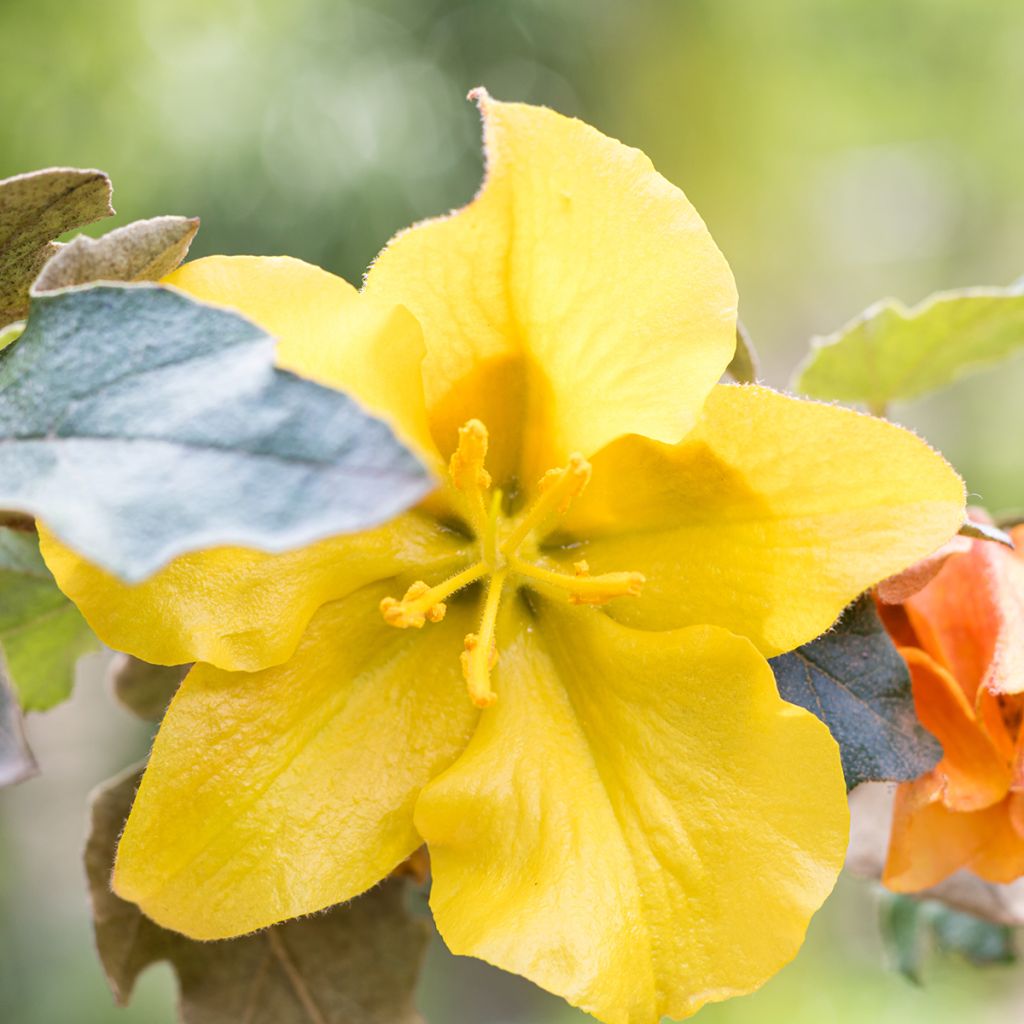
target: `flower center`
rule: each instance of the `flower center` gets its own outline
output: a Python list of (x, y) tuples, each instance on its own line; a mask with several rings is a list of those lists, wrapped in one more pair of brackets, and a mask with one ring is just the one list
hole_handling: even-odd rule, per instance
[(479, 557), (473, 564), (433, 586), (421, 580), (411, 585), (401, 600), (387, 596), (379, 606), (386, 623), (399, 628), (422, 628), (426, 622), (440, 622), (446, 614), (446, 599), (469, 585), (486, 579), (486, 592), (478, 631), (467, 635), (461, 661), (470, 697), (478, 707), (488, 707), (497, 700), (489, 677), (498, 657), (495, 636), (498, 609), (505, 590), (524, 585), (568, 599), (569, 603), (601, 605), (616, 597), (638, 595), (645, 580), (638, 572), (613, 572), (592, 576), (586, 561), (575, 562), (573, 575), (545, 565), (538, 542), (564, 514), (590, 481), (591, 465), (582, 455), (572, 454), (566, 466), (548, 471), (539, 483), (539, 495), (523, 513), (512, 517), (502, 516), (502, 492), (494, 487), (485, 466), (489, 433), (479, 420), (470, 420), (459, 431), (459, 443), (448, 464), (451, 483), (461, 495), (467, 520), (477, 540)]

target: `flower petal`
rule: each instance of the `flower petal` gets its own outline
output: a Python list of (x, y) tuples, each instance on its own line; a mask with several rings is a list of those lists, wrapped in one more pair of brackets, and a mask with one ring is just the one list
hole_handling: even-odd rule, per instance
[(958, 683), (947, 670), (919, 648), (901, 648), (900, 652), (910, 669), (915, 706), (919, 722), (941, 742), (944, 756), (937, 770), (946, 779), (941, 800), (948, 808), (960, 811), (976, 811), (1000, 802), (1006, 797), (1011, 781), (1011, 766), (1008, 758), (1002, 756), (977, 718)]
[(845, 856), (848, 814), (837, 748), (821, 721), (779, 699), (770, 668), (747, 641), (710, 626), (659, 634), (629, 630), (595, 609), (575, 609), (539, 600), (535, 615), (510, 605), (503, 620), (494, 682), (498, 697), (462, 757), (422, 792), (414, 819), (430, 850), (434, 877), (431, 902), (438, 928), (453, 952), (478, 956), (553, 991), (610, 1024), (641, 1024), (690, 1014), (704, 1004), (755, 989), (797, 952), (809, 918), (831, 889)]
[(346, 280), (292, 257), (214, 256), (184, 264), (162, 281), (204, 301), (227, 307), (245, 315), (279, 340), (277, 359), (280, 367), (350, 394), (371, 411), (389, 422), (397, 434), (436, 470), (443, 469), (427, 423), (421, 368), (424, 352), (422, 332), (409, 311), (390, 303), (377, 303), (359, 294)]
[[(973, 540), (967, 553), (950, 557), (935, 580), (905, 603), (905, 607), (923, 648), (937, 660), (945, 664), (963, 688), (969, 701), (974, 702), (981, 686), (998, 693), (1013, 694), (1024, 692), (1024, 551), (983, 540)], [(1024, 543), (1024, 529), (1014, 531), (1017, 543)]]
[(86, 561), (40, 525), (41, 553), (62, 590), (77, 606), (103, 643), (154, 664), (173, 665), (202, 661), (226, 670), (255, 671), (283, 662), (292, 655), (310, 619), (321, 605), (340, 598), (367, 584), (430, 564), (456, 563), (461, 555), (454, 535), (441, 531), (431, 518), (412, 511), (374, 529), (327, 539), (305, 548), (278, 554), (228, 547), (196, 552), (176, 559), (142, 584), (130, 585)]
[(412, 824), (412, 808), (421, 787), (459, 756), (479, 716), (467, 698), (456, 652), (472, 622), (469, 606), (453, 607), (447, 620), (421, 631), (385, 627), (376, 606), (387, 589), (373, 586), (320, 609), (294, 657), (285, 664), (250, 676), (197, 666), (183, 683), (165, 718), (118, 851), (113, 887), (158, 923), (198, 939), (214, 939), (241, 934), (350, 899), (384, 877), (422, 843)]
[(735, 347), (736, 292), (727, 264), (685, 195), (655, 172), (645, 155), (607, 137), (587, 125), (544, 108), (496, 102), (479, 89), (476, 94), (484, 120), (487, 178), (476, 200), (454, 215), (426, 222), (398, 235), (381, 254), (367, 276), (365, 294), (408, 307), (422, 325), (427, 348), (424, 375), (435, 435), (445, 454), (454, 449), (456, 428), (473, 416), (488, 424), (493, 440), (491, 468), (500, 483), (515, 471), (521, 444), (525, 484), (578, 449), (587, 455), (620, 434), (633, 431), (674, 443), (689, 430), (703, 401), (728, 364)]
[(897, 788), (888, 856), (882, 878), (886, 887), (899, 892), (917, 892), (937, 884), (958, 870), (969, 866), (1001, 828), (1001, 821), (1008, 815), (1002, 803), (976, 812), (957, 812), (944, 807), (941, 797), (944, 781), (940, 773), (934, 772)]
[(662, 629), (707, 622), (750, 638), (769, 658), (813, 639), (831, 626), (847, 603), (870, 586), (932, 552), (957, 532), (964, 515), (964, 486), (950, 466), (915, 435), (890, 423), (838, 407), (795, 399), (757, 386), (719, 386), (711, 393), (696, 430), (681, 444), (667, 447), (636, 436), (620, 439), (595, 457), (592, 485), (573, 507), (563, 527), (572, 538), (590, 541), (566, 554), (569, 563), (584, 555), (594, 573), (625, 569), (643, 572), (647, 578), (642, 596), (610, 605), (613, 616), (639, 628)]

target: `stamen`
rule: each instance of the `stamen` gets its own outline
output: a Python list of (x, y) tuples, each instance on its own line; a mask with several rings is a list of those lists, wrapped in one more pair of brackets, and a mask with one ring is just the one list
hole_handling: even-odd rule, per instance
[(497, 653), (495, 641), (496, 620), (502, 592), (508, 569), (503, 569), (494, 574), (490, 579), (484, 608), (478, 633), (468, 634), (465, 639), (465, 650), (460, 657), (471, 701), (478, 707), (485, 708), (493, 705), (497, 699), (490, 682), (490, 673), (497, 662)]
[(580, 453), (571, 456), (566, 467), (548, 471), (539, 483), (540, 493), (538, 497), (503, 543), (501, 549), (506, 556), (512, 555), (531, 531), (540, 526), (552, 514), (564, 515), (572, 501), (583, 491), (590, 479), (592, 471), (591, 465)]
[(432, 587), (422, 581), (417, 581), (410, 586), (401, 601), (391, 597), (384, 598), (380, 603), (381, 614), (387, 623), (398, 628), (422, 628), (426, 621), (439, 622), (444, 618), (446, 611), (445, 599), (464, 587), (482, 578), (488, 572), (484, 562), (479, 562), (456, 574), (440, 584)]
[(487, 429), (480, 420), (472, 419), (458, 430), (458, 445), (449, 462), (449, 472), (453, 485), (465, 494), (468, 500), (471, 523), (479, 536), (484, 532), (488, 516), (484, 495), (491, 485), (491, 476), (484, 467), (489, 441)]
[(509, 564), (515, 572), (564, 591), (568, 592), (570, 603), (600, 605), (615, 598), (625, 596), (638, 596), (646, 580), (643, 574), (629, 571), (613, 572), (593, 576), (589, 576), (589, 567), (586, 562), (574, 563), (574, 576), (543, 568), (513, 557)]

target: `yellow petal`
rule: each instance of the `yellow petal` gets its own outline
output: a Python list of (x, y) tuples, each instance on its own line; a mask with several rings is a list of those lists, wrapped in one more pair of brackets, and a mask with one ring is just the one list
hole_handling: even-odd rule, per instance
[(214, 256), (186, 263), (162, 281), (199, 299), (239, 311), (278, 339), (277, 362), (283, 368), (348, 393), (370, 411), (388, 421), (398, 435), (436, 469), (442, 468), (428, 428), (420, 368), (424, 354), (422, 332), (409, 311), (390, 303), (377, 303), (360, 295), (348, 282), (315, 266), (290, 257)]
[(565, 555), (566, 563), (585, 557), (594, 573), (626, 568), (644, 573), (647, 581), (639, 599), (611, 604), (610, 613), (639, 628), (663, 629), (701, 623), (715, 624), (751, 639), (769, 658), (822, 634), (855, 595), (931, 553), (956, 533), (964, 517), (964, 487), (948, 464), (915, 435), (895, 425), (839, 407), (794, 399), (761, 387), (724, 385), (714, 388), (695, 430), (680, 446), (664, 446), (636, 437), (622, 438), (594, 457), (592, 485), (574, 505), (563, 526), (573, 537), (593, 540)]
[(481, 92), (477, 94), (484, 120), (487, 178), (476, 200), (452, 216), (426, 222), (398, 235), (378, 258), (367, 278), (365, 294), (409, 307), (422, 326), (427, 348), (424, 376), (434, 432), (445, 454), (454, 449), (456, 428), (475, 416), (488, 425), (494, 440), (490, 466), (499, 482), (514, 470), (521, 446), (526, 483), (578, 450), (588, 455), (616, 436), (633, 431), (674, 443), (690, 428), (705, 397), (723, 371), (734, 351), (736, 295), (731, 273), (706, 228), (682, 192), (656, 173), (647, 157), (584, 124), (544, 108), (496, 102)]
[(387, 588), (371, 587), (320, 610), (293, 658), (283, 665), (255, 674), (229, 673), (198, 665), (183, 683), (164, 720), (120, 846), (114, 876), (114, 889), (160, 924), (199, 939), (230, 937), (348, 900), (380, 880), (422, 843), (412, 824), (413, 805), (421, 787), (454, 760), (470, 737), (478, 714), (467, 699), (456, 652), (472, 620), (469, 606), (454, 606), (447, 620), (422, 631), (391, 630), (381, 619), (377, 605)]
[(196, 552), (176, 559), (140, 585), (128, 585), (84, 559), (40, 525), (40, 543), (43, 556), (63, 592), (75, 603), (100, 639), (112, 648), (128, 652), (154, 664), (172, 665), (203, 661), (227, 670), (255, 671), (284, 661), (292, 655), (311, 617), (321, 605), (344, 596), (369, 583), (432, 564), (457, 563), (460, 554), (453, 534), (442, 532), (433, 520), (413, 511), (369, 531), (327, 539), (308, 547), (278, 554), (228, 547)]
[(610, 1024), (656, 1024), (663, 1014), (682, 1018), (708, 1003), (753, 990), (795, 955), (810, 917), (831, 890), (844, 858), (849, 817), (837, 746), (820, 720), (780, 699), (769, 667), (749, 642), (710, 626), (659, 634), (630, 630), (594, 609), (575, 609), (537, 600), (535, 617), (510, 606), (502, 625), (494, 677), (498, 703), (483, 713), (477, 733), (455, 765), (423, 790), (414, 819), (430, 850), (434, 878), (431, 903), (439, 931), (455, 953), (473, 955), (525, 976)]

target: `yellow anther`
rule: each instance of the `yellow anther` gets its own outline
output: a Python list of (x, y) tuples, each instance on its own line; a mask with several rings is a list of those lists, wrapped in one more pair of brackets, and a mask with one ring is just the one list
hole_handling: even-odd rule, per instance
[(624, 596), (639, 596), (646, 579), (640, 572), (612, 572), (593, 577), (586, 574), (579, 574), (570, 581), (569, 598), (570, 603), (578, 605), (582, 604), (601, 605), (614, 598)]
[(564, 515), (573, 500), (583, 491), (590, 479), (592, 471), (591, 464), (581, 455), (577, 453), (571, 456), (567, 465), (563, 468), (548, 471), (539, 481), (539, 495), (502, 544), (501, 550), (507, 556), (514, 554), (530, 532), (542, 526), (551, 515)]
[(510, 562), (511, 569), (515, 572), (549, 586), (567, 592), (570, 603), (599, 605), (618, 597), (639, 596), (646, 580), (643, 574), (629, 571), (613, 572), (593, 576), (589, 575), (589, 565), (584, 561), (573, 563), (574, 575), (547, 569), (514, 557)]
[(473, 418), (458, 430), (458, 445), (449, 462), (449, 473), (454, 487), (466, 495), (469, 506), (470, 523), (479, 535), (485, 529), (487, 518), (487, 508), (483, 497), (491, 484), (491, 477), (484, 466), (488, 447), (488, 432), (483, 423)]
[(497, 698), (491, 686), (490, 674), (498, 660), (495, 638), (497, 614), (507, 571), (503, 569), (495, 573), (490, 579), (479, 631), (467, 635), (465, 639), (465, 649), (461, 656), (462, 667), (470, 698), (477, 707), (485, 708), (494, 704)]
[(470, 633), (464, 639), (465, 648), (460, 657), (463, 672), (471, 700), (477, 707), (484, 708), (494, 705), (497, 698), (490, 684), (490, 672), (497, 663), (497, 651), (495, 643), (491, 643), (489, 653), (485, 659), (481, 650), (478, 634)]
[(446, 611), (445, 599), (457, 591), (481, 578), (487, 571), (484, 563), (480, 562), (456, 574), (437, 586), (431, 587), (423, 581), (413, 583), (400, 601), (392, 597), (385, 597), (379, 605), (382, 616), (387, 623), (398, 628), (422, 628), (427, 621), (438, 623), (444, 618)]

